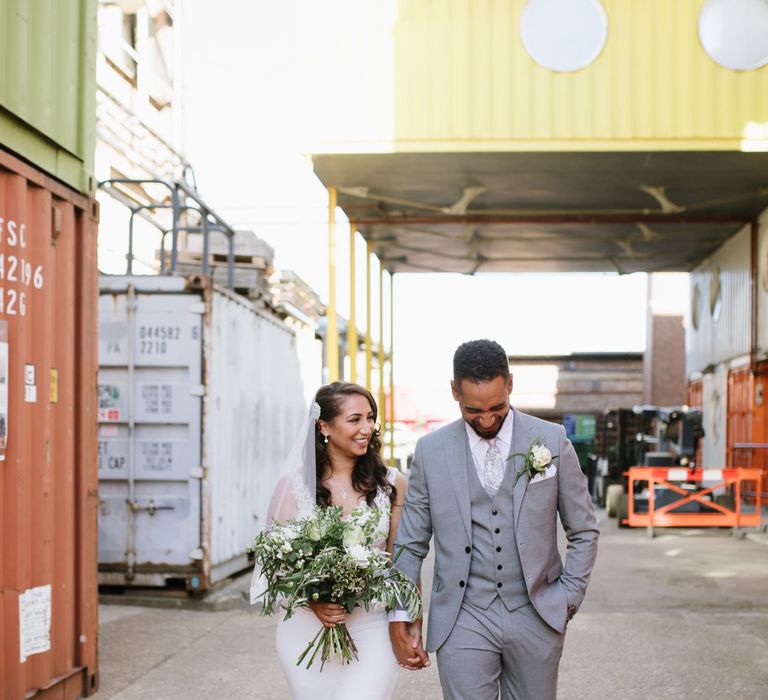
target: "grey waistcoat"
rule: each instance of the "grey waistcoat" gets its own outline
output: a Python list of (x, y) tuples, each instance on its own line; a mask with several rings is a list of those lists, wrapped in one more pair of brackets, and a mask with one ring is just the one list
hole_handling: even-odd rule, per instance
[(472, 528), (472, 552), (465, 599), (477, 606), (487, 609), (498, 594), (507, 609), (511, 611), (530, 602), (515, 541), (513, 503), (514, 467), (508, 464), (500, 487), (492, 500), (481, 484), (470, 452), (468, 457)]

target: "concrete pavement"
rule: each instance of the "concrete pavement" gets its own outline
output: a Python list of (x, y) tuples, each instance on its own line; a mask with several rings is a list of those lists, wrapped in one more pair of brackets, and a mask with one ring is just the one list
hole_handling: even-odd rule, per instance
[[(768, 541), (764, 534), (737, 540), (726, 530), (657, 530), (657, 538), (650, 539), (644, 530), (618, 529), (615, 522), (601, 515), (600, 552), (587, 599), (569, 628), (561, 669), (558, 697), (562, 700), (609, 699), (625, 700), (714, 698), (723, 699), (768, 699)], [(275, 617), (263, 617), (246, 606), (243, 596), (249, 577), (242, 577), (196, 610), (109, 604), (101, 606), (100, 665), (101, 686), (95, 700), (216, 700), (225, 698), (270, 700), (289, 697), (274, 652)], [(435, 665), (422, 672), (400, 672), (395, 700), (441, 698)]]

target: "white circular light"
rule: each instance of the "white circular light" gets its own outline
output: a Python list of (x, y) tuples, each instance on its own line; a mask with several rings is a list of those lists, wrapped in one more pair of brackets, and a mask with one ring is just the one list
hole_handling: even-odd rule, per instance
[(523, 12), (521, 22), (521, 38), (528, 53), (535, 61), (544, 67), (554, 71), (567, 72), (577, 71), (593, 62), (603, 49), (607, 36), (607, 17), (603, 7), (599, 0), (529, 0)]
[(768, 2), (764, 0), (707, 0), (699, 13), (699, 39), (706, 53), (721, 66), (735, 70), (754, 70), (768, 63)]
[(691, 301), (691, 319), (694, 330), (699, 330), (701, 311), (701, 291), (698, 283), (694, 285)]

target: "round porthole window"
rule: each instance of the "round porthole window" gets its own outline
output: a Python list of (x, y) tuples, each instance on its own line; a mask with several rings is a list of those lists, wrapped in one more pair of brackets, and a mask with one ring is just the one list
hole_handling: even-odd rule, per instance
[(701, 291), (698, 283), (694, 285), (694, 286), (691, 298), (691, 321), (694, 329), (698, 330), (700, 325), (701, 307)]
[(735, 70), (754, 70), (768, 63), (768, 3), (764, 0), (707, 0), (701, 10), (699, 16), (699, 39), (706, 53), (721, 66)]
[(521, 20), (521, 38), (528, 53), (537, 63), (551, 70), (561, 72), (573, 72), (585, 67), (594, 61), (603, 49), (607, 36), (607, 17), (600, 0), (529, 0), (524, 9)]

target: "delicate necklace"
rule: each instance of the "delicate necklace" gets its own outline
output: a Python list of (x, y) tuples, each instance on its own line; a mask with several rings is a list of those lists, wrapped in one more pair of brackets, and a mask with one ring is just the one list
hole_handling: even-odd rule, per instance
[(348, 481), (343, 488), (337, 482), (329, 480), (328, 485), (336, 487), (342, 501), (346, 501), (349, 495), (351, 485)]

